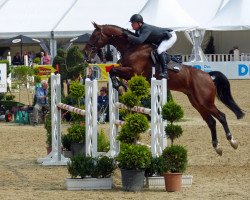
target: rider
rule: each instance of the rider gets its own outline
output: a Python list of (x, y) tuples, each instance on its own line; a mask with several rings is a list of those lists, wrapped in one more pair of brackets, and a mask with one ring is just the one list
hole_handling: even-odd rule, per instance
[(168, 79), (167, 66), (170, 60), (170, 55), (166, 54), (166, 50), (167, 50), (173, 46), (177, 39), (176, 33), (172, 30), (167, 28), (163, 28), (150, 25), (143, 22), (143, 17), (139, 14), (135, 14), (131, 16), (130, 20), (132, 28), (136, 31), (135, 36), (131, 34), (127, 31), (124, 31), (124, 34), (127, 35), (128, 39), (134, 43), (139, 44), (144, 43), (148, 43), (153, 44), (157, 46), (157, 51), (159, 59), (161, 64), (161, 68), (159, 69), (160, 73), (160, 77)]

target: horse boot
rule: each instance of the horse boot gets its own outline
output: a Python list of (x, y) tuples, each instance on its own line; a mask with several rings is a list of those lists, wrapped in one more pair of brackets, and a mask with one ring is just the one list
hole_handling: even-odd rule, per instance
[(163, 78), (169, 79), (168, 75), (167, 64), (168, 64), (170, 60), (170, 56), (167, 54), (165, 53), (167, 52), (162, 52), (164, 53), (159, 54), (159, 60), (161, 65), (162, 73), (160, 73), (160, 77)]

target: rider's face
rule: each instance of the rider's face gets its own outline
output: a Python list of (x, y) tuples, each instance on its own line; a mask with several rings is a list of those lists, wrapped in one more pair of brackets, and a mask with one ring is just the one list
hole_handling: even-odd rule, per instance
[(136, 22), (132, 22), (131, 25), (133, 29), (133, 30), (137, 30), (140, 29), (140, 23)]

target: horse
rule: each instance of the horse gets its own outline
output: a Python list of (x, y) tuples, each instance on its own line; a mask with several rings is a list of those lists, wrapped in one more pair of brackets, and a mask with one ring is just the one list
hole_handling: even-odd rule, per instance
[[(220, 101), (225, 105), (236, 115), (237, 119), (243, 118), (245, 114), (243, 110), (239, 107), (232, 97), (229, 80), (227, 78), (224, 74), (218, 71), (212, 71), (207, 73), (188, 65), (181, 64), (182, 68), (178, 73), (171, 70), (168, 71), (169, 76), (169, 80), (167, 80), (167, 86), (168, 90), (178, 91), (184, 93), (188, 98), (193, 107), (197, 110), (210, 129), (212, 141), (212, 145), (217, 154), (222, 155), (222, 149), (217, 138), (216, 123), (216, 119), (221, 123), (224, 129), (226, 137), (230, 144), (236, 150), (238, 146), (238, 141), (234, 139), (232, 134), (229, 129), (225, 114), (218, 109), (215, 104), (215, 97), (217, 96)], [(108, 44), (113, 45), (121, 54), (120, 67), (114, 67), (109, 71), (110, 77), (115, 87), (117, 87), (121, 85), (116, 77), (128, 80), (135, 75), (142, 75), (149, 81), (152, 76), (152, 68), (154, 64), (151, 57), (151, 53), (154, 48), (153, 44), (142, 44), (136, 45), (129, 42), (127, 36), (123, 33), (125, 29), (115, 25), (99, 25), (94, 22), (92, 22), (95, 29), (91, 35), (89, 40), (85, 48), (85, 53), (90, 56), (96, 54), (98, 50)], [(159, 78), (157, 72), (155, 78)]]

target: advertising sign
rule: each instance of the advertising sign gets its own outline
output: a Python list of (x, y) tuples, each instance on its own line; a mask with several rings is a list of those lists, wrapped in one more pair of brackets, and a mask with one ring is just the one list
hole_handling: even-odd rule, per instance
[(223, 73), (229, 79), (250, 79), (250, 62), (248, 61), (237, 61), (233, 62), (188, 62), (184, 64), (190, 65), (196, 68), (200, 69), (205, 72), (215, 71), (219, 71)]
[(115, 67), (119, 66), (119, 64), (113, 63), (106, 63), (104, 64), (89, 64), (89, 66), (95, 68), (97, 67), (99, 70), (100, 75), (100, 79), (98, 80), (108, 81), (108, 74), (106, 70), (106, 67)]
[(0, 65), (0, 93), (8, 92), (7, 91), (7, 65), (3, 63), (1, 64)]
[(51, 75), (52, 72), (53, 74), (56, 70), (51, 66), (53, 65), (36, 65), (38, 66), (34, 66), (34, 68), (38, 68), (39, 72), (38, 76), (40, 76), (42, 80), (48, 79)]

